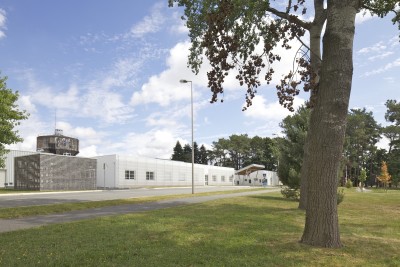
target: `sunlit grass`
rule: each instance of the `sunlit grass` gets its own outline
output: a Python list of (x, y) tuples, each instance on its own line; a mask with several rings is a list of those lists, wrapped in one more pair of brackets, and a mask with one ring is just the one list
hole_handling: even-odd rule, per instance
[(339, 205), (339, 216), (343, 248), (337, 249), (314, 248), (297, 243), (301, 236), (304, 222), (304, 213), (296, 208), (298, 203), (282, 199), (279, 193), (273, 193), (225, 199), (175, 208), (118, 216), (113, 216), (90, 220), (49, 226), (33, 229), (0, 234), (0, 247), (8, 249), (0, 249), (0, 266), (400, 266), (400, 226), (398, 214), (400, 202), (400, 191), (394, 191), (384, 194), (379, 192), (357, 193), (352, 189), (346, 191), (345, 200)]
[(44, 215), (67, 212), (70, 211), (105, 207), (108, 206), (112, 206), (132, 204), (137, 204), (141, 203), (158, 201), (162, 200), (183, 198), (187, 197), (200, 196), (215, 195), (223, 193), (224, 194), (228, 194), (244, 192), (258, 190), (264, 190), (262, 189), (241, 189), (237, 190), (221, 191), (215, 192), (197, 193), (193, 195), (191, 194), (169, 195), (165, 196), (145, 197), (134, 198), (113, 200), (84, 202), (66, 203), (54, 204), (39, 206), (29, 206), (9, 208), (0, 208), (0, 218), (6, 219), (26, 217), (29, 216)]

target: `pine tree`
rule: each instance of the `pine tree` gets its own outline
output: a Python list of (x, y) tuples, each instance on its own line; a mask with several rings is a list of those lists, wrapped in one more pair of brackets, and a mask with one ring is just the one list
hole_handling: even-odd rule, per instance
[(183, 161), (186, 162), (191, 162), (192, 160), (192, 155), (191, 157), (192, 150), (190, 145), (189, 144), (185, 144), (183, 148)]
[(194, 147), (194, 163), (195, 163), (199, 164), (200, 162), (200, 153), (198, 145), (195, 141), (193, 145)]
[(204, 145), (201, 145), (199, 153), (200, 155), (200, 164), (202, 164), (207, 165), (208, 163), (208, 158), (207, 151)]
[(182, 147), (179, 141), (178, 140), (173, 150), (173, 154), (171, 158), (171, 160), (180, 161), (184, 161), (184, 152)]

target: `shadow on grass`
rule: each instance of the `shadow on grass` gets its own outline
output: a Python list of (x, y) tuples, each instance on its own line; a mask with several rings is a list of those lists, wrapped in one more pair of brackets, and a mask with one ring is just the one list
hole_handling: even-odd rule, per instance
[(254, 198), (266, 200), (274, 200), (287, 202), (296, 203), (296, 205), (298, 205), (298, 201), (293, 200), (285, 198), (281, 196), (265, 195), (253, 195), (255, 196), (250, 196), (248, 197)]

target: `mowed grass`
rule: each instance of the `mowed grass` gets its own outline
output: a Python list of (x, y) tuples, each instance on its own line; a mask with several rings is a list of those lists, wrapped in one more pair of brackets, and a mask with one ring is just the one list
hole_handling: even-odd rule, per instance
[(191, 194), (169, 195), (164, 196), (144, 197), (133, 198), (125, 199), (109, 200), (101, 201), (89, 201), (69, 203), (65, 203), (53, 204), (38, 206), (26, 206), (10, 208), (0, 208), (0, 219), (9, 219), (26, 217), (31, 216), (44, 215), (67, 212), (77, 210), (81, 210), (98, 208), (110, 206), (125, 205), (131, 204), (135, 204), (158, 201), (170, 199), (175, 199), (191, 197), (198, 196), (202, 196), (222, 194), (230, 194), (251, 191), (262, 190), (266, 190), (263, 188), (259, 189), (243, 189), (211, 192)]
[(339, 216), (343, 248), (337, 249), (314, 248), (297, 243), (302, 233), (305, 213), (297, 209), (297, 203), (285, 200), (277, 192), (244, 197), (237, 197), (181, 207), (120, 216), (105, 217), (97, 219), (49, 226), (33, 229), (0, 234), (0, 266), (400, 266), (400, 191), (358, 193), (352, 189), (346, 191), (344, 202), (339, 205)]

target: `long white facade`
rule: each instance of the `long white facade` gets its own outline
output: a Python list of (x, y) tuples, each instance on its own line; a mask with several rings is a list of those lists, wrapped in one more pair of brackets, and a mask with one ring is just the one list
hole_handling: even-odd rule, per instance
[[(190, 186), (192, 183), (192, 167), (191, 163), (187, 163), (175, 161), (149, 158), (117, 155), (108, 155), (95, 157), (97, 160), (97, 187), (106, 188), (131, 188), (139, 186)], [(194, 185), (234, 185), (234, 169), (230, 168), (204, 165), (198, 164), (194, 164)]]

